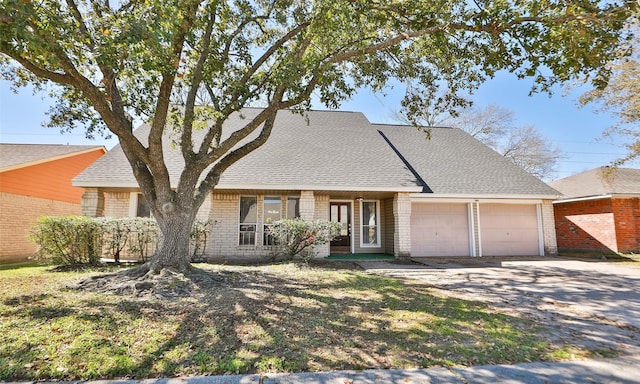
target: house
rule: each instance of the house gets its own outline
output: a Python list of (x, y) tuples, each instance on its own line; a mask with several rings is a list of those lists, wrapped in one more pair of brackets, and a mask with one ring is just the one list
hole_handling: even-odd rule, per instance
[(37, 249), (36, 245), (28, 240), (31, 228), (36, 222), (39, 216), (48, 215), (57, 216), (81, 214), (82, 188), (72, 186), (71, 179), (107, 152), (103, 146), (20, 144), (0, 144), (0, 227), (0, 263), (22, 261), (33, 255)]
[(600, 167), (549, 183), (550, 185), (562, 193), (563, 197), (553, 203), (556, 226), (558, 248), (563, 251), (593, 251), (605, 253), (618, 252), (625, 253), (640, 252), (640, 169)]
[[(556, 253), (552, 200), (558, 197), (557, 192), (459, 129), (433, 127), (430, 140), (425, 139), (425, 133), (409, 126), (371, 124), (361, 112), (310, 111), (304, 116), (287, 111), (279, 111), (271, 136), (266, 144), (229, 168), (199, 212), (199, 219), (209, 219), (214, 223), (207, 251), (209, 257), (218, 259), (254, 257), (270, 253), (268, 223), (272, 220), (289, 217), (338, 221), (343, 224), (342, 234), (329, 244), (318, 249), (318, 257), (335, 253), (386, 253), (397, 257), (428, 256), (540, 255)], [(116, 147), (74, 179), (74, 185), (85, 188), (85, 211), (97, 216), (132, 216), (149, 213), (140, 202), (137, 184), (120, 147)], [(169, 171), (175, 182), (183, 163), (177, 151), (166, 146)], [(246, 122), (238, 113), (225, 123), (226, 135)], [(247, 119), (255, 116), (260, 110), (249, 108), (241, 112)], [(135, 132), (144, 138), (150, 127), (144, 125)]]

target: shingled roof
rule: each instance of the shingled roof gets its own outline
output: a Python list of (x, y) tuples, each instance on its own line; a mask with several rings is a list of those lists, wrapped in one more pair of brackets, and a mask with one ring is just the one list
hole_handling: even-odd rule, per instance
[(599, 167), (578, 174), (551, 182), (550, 185), (562, 193), (564, 198), (594, 197), (597, 196), (617, 194), (640, 194), (640, 169), (624, 168)]
[(388, 125), (375, 125), (383, 135), (420, 177), (424, 183), (424, 192), (442, 195), (506, 195), (535, 196), (539, 195), (558, 196), (558, 192), (460, 129), (456, 128), (430, 128), (430, 140), (426, 139), (424, 133), (410, 126)]
[(91, 151), (101, 148), (106, 151), (103, 146), (71, 145), (43, 144), (14, 144), (0, 143), (0, 172), (16, 169), (48, 161), (50, 161)]
[[(278, 115), (270, 138), (262, 147), (234, 164), (222, 176), (217, 189), (363, 191), (387, 191), (424, 192), (442, 195), (508, 195), (548, 197), (557, 196), (557, 192), (459, 129), (445, 128), (432, 128), (432, 140), (427, 141), (414, 127), (371, 124), (361, 112), (310, 111), (304, 116), (281, 110)], [(120, 147), (116, 147), (75, 178), (74, 185), (89, 187), (137, 187), (136, 181)], [(184, 164), (177, 149), (170, 149), (168, 139), (165, 158), (174, 184)], [(261, 110), (249, 108), (242, 111), (246, 120), (236, 113), (225, 124), (226, 134), (242, 126)], [(144, 138), (150, 127), (145, 125), (135, 131), (139, 138)]]

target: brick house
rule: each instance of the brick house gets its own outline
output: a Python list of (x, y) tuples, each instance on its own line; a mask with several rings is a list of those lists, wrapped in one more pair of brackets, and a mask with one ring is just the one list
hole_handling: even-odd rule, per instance
[(556, 226), (558, 248), (563, 251), (590, 251), (606, 253), (617, 252), (623, 253), (640, 252), (640, 169), (600, 167), (549, 183), (552, 187), (563, 193), (563, 197), (553, 203)]
[(103, 146), (19, 144), (0, 144), (0, 263), (24, 261), (35, 253), (37, 246), (27, 239), (31, 228), (36, 222), (39, 216), (48, 215), (57, 216), (81, 214), (81, 204), (83, 189), (71, 186), (71, 179), (107, 152)]
[[(422, 256), (542, 255), (556, 253), (552, 201), (559, 196), (557, 192), (459, 129), (432, 127), (430, 140), (421, 132), (410, 126), (371, 124), (362, 113), (331, 111), (310, 111), (304, 116), (281, 110), (278, 115), (270, 138), (262, 147), (228, 168), (199, 212), (199, 219), (209, 219), (214, 223), (206, 255), (213, 259), (232, 259), (256, 257), (270, 253), (268, 221), (289, 217), (338, 221), (344, 226), (340, 237), (317, 250), (320, 257), (335, 253), (388, 254), (398, 257)], [(86, 189), (83, 211), (92, 216), (126, 216), (147, 215), (136, 181), (120, 147), (116, 147), (74, 179), (73, 184)], [(246, 108), (225, 123), (223, 135), (229, 135), (259, 113), (260, 109)], [(183, 164), (178, 151), (165, 140), (169, 173), (175, 179)], [(150, 126), (144, 125), (136, 130), (138, 137), (145, 138)]]

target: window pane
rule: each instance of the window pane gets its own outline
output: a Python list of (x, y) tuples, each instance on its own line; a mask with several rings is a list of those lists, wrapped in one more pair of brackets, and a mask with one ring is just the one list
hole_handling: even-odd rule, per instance
[(281, 201), (279, 197), (265, 197), (264, 202), (264, 223), (268, 223), (282, 219), (281, 218)]
[(151, 215), (150, 208), (145, 199), (143, 195), (139, 193), (138, 195), (137, 193), (137, 203), (136, 216), (139, 217), (150, 217)]
[(377, 206), (377, 202), (362, 202), (362, 240), (363, 244), (376, 245), (378, 244), (378, 229)]
[(257, 197), (241, 197), (240, 206), (240, 223), (257, 223)]
[(299, 217), (300, 217), (299, 207), (299, 203), (300, 199), (297, 197), (289, 197), (287, 200), (287, 211), (286, 218), (289, 219), (293, 219)]
[(280, 197), (277, 196), (273, 197), (265, 196), (264, 201), (264, 205), (263, 214), (264, 218), (263, 233), (263, 245), (275, 245), (275, 242), (273, 238), (270, 233), (270, 227), (269, 223), (271, 223), (281, 219), (281, 211), (282, 205)]
[(240, 214), (239, 237), (239, 245), (255, 245), (256, 230), (257, 222), (257, 197), (241, 197), (240, 204)]

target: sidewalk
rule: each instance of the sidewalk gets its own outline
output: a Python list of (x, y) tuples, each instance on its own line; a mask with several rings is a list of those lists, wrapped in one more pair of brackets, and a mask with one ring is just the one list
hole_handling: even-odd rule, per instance
[(108, 380), (87, 382), (93, 384), (132, 384), (136, 383), (149, 384), (292, 384), (296, 383), (315, 384), (465, 384), (553, 384), (557, 383), (612, 384), (640, 384), (640, 355), (630, 355), (609, 359), (597, 359), (555, 363), (531, 363), (512, 365), (493, 365), (464, 368), (441, 368), (393, 370), (342, 371), (315, 373), (279, 374), (249, 375), (206, 376), (165, 379), (152, 379), (139, 381), (129, 380), (112, 381)]

